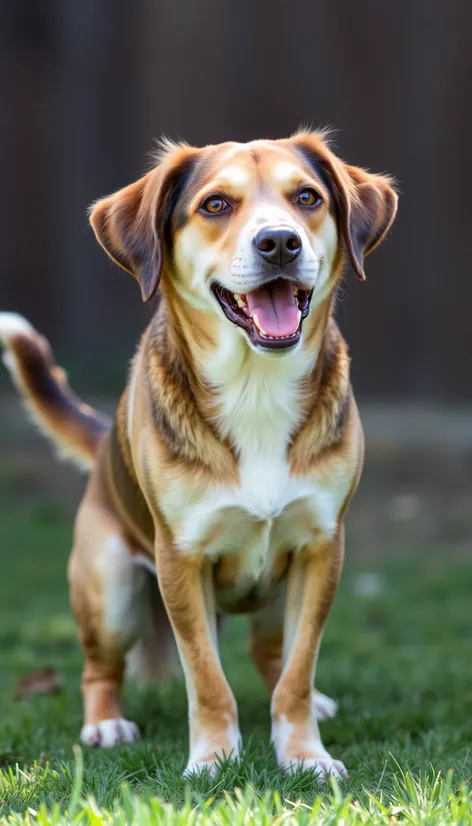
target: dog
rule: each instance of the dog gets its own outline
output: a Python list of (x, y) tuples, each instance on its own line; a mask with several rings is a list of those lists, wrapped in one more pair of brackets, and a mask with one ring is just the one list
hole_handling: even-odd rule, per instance
[(36, 420), (62, 451), (92, 471), (77, 516), (68, 573), (71, 599), (85, 661), (82, 683), (84, 706), (83, 743), (105, 747), (138, 739), (138, 727), (122, 715), (121, 690), (125, 671), (143, 679), (175, 673), (182, 664), (188, 697), (190, 749), (186, 771), (215, 770), (220, 758), (239, 755), (240, 737), (236, 704), (218, 657), (218, 615), (250, 613), (250, 652), (271, 695), (272, 743), (281, 769), (312, 768), (322, 777), (347, 775), (342, 761), (332, 758), (322, 744), (317, 719), (334, 714), (337, 705), (312, 687), (323, 628), (343, 566), (345, 512), (356, 488), (363, 464), (363, 431), (350, 383), (348, 350), (333, 317), (334, 302), (346, 263), (364, 280), (364, 258), (383, 240), (395, 216), (398, 202), (392, 179), (346, 164), (335, 155), (324, 132), (302, 131), (287, 139), (218, 144), (201, 148), (164, 140), (151, 170), (136, 182), (91, 206), (90, 221), (99, 243), (113, 260), (137, 279), (145, 303), (159, 293), (157, 309), (140, 342), (113, 422), (90, 408), (74, 396), (45, 339), (20, 315), (1, 313), (0, 330), (7, 365)]

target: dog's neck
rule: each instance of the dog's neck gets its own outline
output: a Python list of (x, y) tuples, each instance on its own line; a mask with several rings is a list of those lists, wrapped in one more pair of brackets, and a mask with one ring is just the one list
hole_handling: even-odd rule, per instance
[(216, 436), (233, 451), (236, 457), (246, 458), (253, 455), (272, 456), (276, 453), (286, 454), (291, 441), (307, 419), (318, 395), (323, 371), (325, 339), (331, 313), (332, 297), (327, 297), (318, 307), (314, 307), (305, 323), (303, 343), (295, 351), (276, 357), (256, 352), (250, 348), (240, 330), (224, 319), (209, 318), (186, 304), (183, 299), (164, 295), (160, 311), (170, 347), (187, 372), (196, 410)]
[(255, 455), (272, 456), (276, 453), (285, 454), (290, 440), (300, 427), (304, 417), (304, 399), (309, 390), (310, 380), (316, 370), (323, 344), (323, 331), (318, 329), (318, 336), (311, 343), (284, 355), (276, 356), (256, 352), (249, 347), (239, 330), (222, 321), (218, 346), (199, 367), (214, 396), (215, 418), (219, 432), (233, 444), (238, 455), (245, 458)]

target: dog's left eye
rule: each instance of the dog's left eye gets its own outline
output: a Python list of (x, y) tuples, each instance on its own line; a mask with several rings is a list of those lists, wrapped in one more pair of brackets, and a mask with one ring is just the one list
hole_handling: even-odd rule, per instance
[(296, 199), (298, 204), (303, 207), (309, 207), (318, 206), (322, 201), (321, 197), (316, 190), (310, 187), (306, 187), (299, 192)]
[(222, 198), (218, 196), (210, 196), (205, 198), (200, 207), (203, 212), (214, 215), (214, 214), (218, 214), (228, 209), (229, 209), (229, 204)]

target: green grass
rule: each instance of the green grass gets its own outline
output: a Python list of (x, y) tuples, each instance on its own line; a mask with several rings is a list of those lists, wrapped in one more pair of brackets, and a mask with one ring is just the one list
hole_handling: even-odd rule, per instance
[[(382, 577), (383, 593), (369, 597), (356, 594), (360, 567), (356, 560), (356, 537), (352, 535), (343, 580), (327, 625), (318, 670), (318, 687), (340, 701), (338, 717), (321, 725), (325, 744), (350, 769), (350, 779), (340, 787), (320, 789), (313, 774), (301, 772), (287, 778), (277, 770), (269, 742), (269, 701), (246, 653), (247, 635), (244, 617), (229, 622), (222, 644), (224, 666), (238, 701), (245, 751), (240, 762), (222, 765), (216, 779), (204, 776), (185, 783), (182, 778), (187, 749), (186, 700), (182, 684), (165, 684), (143, 694), (129, 686), (126, 691), (125, 714), (139, 724), (145, 737), (137, 746), (122, 746), (112, 751), (83, 749), (83, 777), (78, 779), (73, 749), (81, 724), (80, 677), (81, 659), (68, 602), (65, 571), (72, 530), (71, 522), (49, 502), (16, 505), (5, 482), (0, 490), (0, 530), (2, 553), (0, 584), (0, 796), (1, 823), (220, 823), (341, 823), (472, 823), (471, 802), (466, 785), (472, 774), (472, 712), (471, 621), (472, 567), (464, 561), (451, 561), (447, 547), (419, 548), (416, 555), (382, 560), (372, 570)], [(60, 673), (63, 687), (61, 694), (14, 699), (15, 682), (34, 668), (50, 664)]]

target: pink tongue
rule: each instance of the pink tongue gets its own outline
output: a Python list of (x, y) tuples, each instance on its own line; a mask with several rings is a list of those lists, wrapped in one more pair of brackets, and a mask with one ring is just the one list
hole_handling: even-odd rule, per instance
[(280, 280), (267, 287), (259, 288), (246, 294), (246, 298), (250, 316), (257, 316), (259, 326), (266, 334), (279, 337), (291, 335), (297, 331), (299, 324), (299, 311), (295, 299), (292, 286), (289, 281)]

